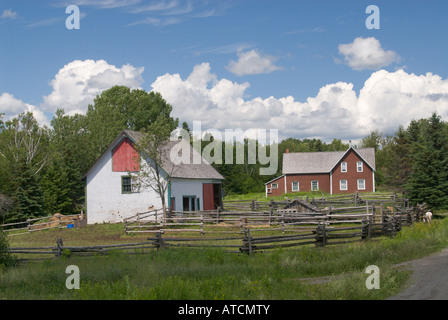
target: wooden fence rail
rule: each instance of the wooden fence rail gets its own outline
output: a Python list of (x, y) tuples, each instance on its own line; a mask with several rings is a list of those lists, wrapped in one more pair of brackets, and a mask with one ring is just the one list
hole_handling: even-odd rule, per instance
[[(0, 229), (8, 233), (8, 236), (14, 236), (27, 234), (33, 232), (51, 229), (59, 228), (66, 228), (67, 226), (72, 224), (74, 228), (75, 227), (81, 228), (86, 226), (87, 221), (84, 217), (83, 212), (79, 215), (57, 215), (30, 219), (25, 220), (27, 221), (13, 223), (1, 224)], [(21, 231), (23, 230), (27, 230), (24, 232), (17, 233), (17, 231)]]

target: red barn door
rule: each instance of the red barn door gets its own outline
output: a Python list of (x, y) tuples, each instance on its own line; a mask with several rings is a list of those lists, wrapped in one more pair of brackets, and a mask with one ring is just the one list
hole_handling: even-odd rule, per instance
[(203, 210), (215, 210), (214, 195), (214, 191), (213, 184), (203, 184)]

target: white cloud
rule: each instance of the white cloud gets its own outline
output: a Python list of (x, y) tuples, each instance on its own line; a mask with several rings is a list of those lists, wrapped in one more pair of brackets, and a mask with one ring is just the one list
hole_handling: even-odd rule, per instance
[(87, 110), (88, 104), (92, 103), (94, 98), (103, 91), (117, 85), (127, 86), (133, 89), (140, 88), (143, 82), (142, 75), (144, 68), (136, 68), (130, 65), (125, 65), (120, 68), (109, 64), (103, 60), (93, 61), (95, 60), (76, 60), (64, 66), (55, 76), (51, 83), (53, 90), (49, 95), (44, 97), (42, 109), (49, 112), (53, 112), (62, 107), (68, 114), (78, 113), (85, 114)]
[(431, 113), (436, 112), (448, 121), (448, 79), (443, 80), (440, 76), (429, 73), (422, 75), (409, 74), (402, 70), (391, 72), (381, 70), (372, 74), (370, 78), (366, 81), (359, 95), (358, 108), (361, 116), (359, 122), (363, 126), (372, 129), (376, 127), (392, 133), (397, 128), (398, 124), (408, 125), (411, 120), (430, 117)]
[(354, 69), (359, 71), (364, 69), (377, 70), (400, 60), (400, 58), (397, 53), (391, 50), (385, 51), (382, 47), (380, 42), (376, 38), (372, 37), (367, 38), (357, 37), (352, 43), (346, 44), (340, 44), (338, 47), (340, 54), (344, 56), (345, 63)]
[(21, 113), (27, 112), (31, 112), (40, 125), (45, 125), (49, 126), (50, 122), (46, 115), (40, 110), (35, 106), (25, 103), (20, 100), (15, 98), (12, 94), (4, 92), (0, 97), (0, 113), (4, 114), (3, 120), (10, 120), (15, 117), (16, 117)]
[(255, 49), (247, 52), (238, 51), (238, 61), (231, 60), (226, 68), (231, 72), (236, 75), (241, 76), (245, 75), (264, 74), (273, 72), (274, 71), (282, 69), (274, 64), (278, 58), (268, 55), (262, 55), (259, 51)]
[(10, 9), (6, 9), (4, 10), (3, 11), (1, 17), (3, 19), (16, 19), (17, 17), (17, 12), (15, 12)]
[(308, 137), (320, 138), (327, 141), (335, 138), (356, 140), (365, 137), (373, 130), (380, 129), (392, 134), (397, 130), (399, 125), (408, 125), (411, 120), (428, 117), (435, 111), (448, 120), (448, 80), (432, 74), (418, 76), (402, 71), (390, 72), (382, 70), (372, 74), (358, 95), (351, 83), (339, 82), (327, 85), (321, 88), (315, 97), (310, 97), (304, 102), (297, 101), (291, 96), (279, 98), (274, 97), (247, 99), (245, 91), (251, 86), (248, 82), (240, 84), (224, 79), (219, 79), (212, 73), (208, 62), (197, 66), (185, 81), (177, 74), (166, 74), (158, 78), (152, 85), (153, 90), (161, 93), (168, 103), (173, 104), (173, 115), (191, 124), (195, 121), (201, 121), (203, 129), (212, 128), (220, 130), (231, 129), (279, 129), (280, 138), (293, 137), (303, 138)]
[[(401, 70), (390, 72), (383, 70), (372, 73), (360, 91), (356, 92), (353, 84), (344, 82), (331, 83), (321, 87), (316, 96), (308, 98), (304, 101), (297, 101), (293, 96), (281, 97), (262, 97), (248, 98), (247, 90), (251, 87), (249, 82), (239, 83), (219, 78), (212, 71), (209, 63), (203, 63), (195, 66), (190, 75), (184, 79), (178, 74), (166, 74), (158, 77), (151, 85), (153, 90), (161, 93), (165, 100), (173, 106), (172, 116), (191, 124), (195, 121), (201, 121), (203, 130), (214, 128), (223, 132), (227, 129), (246, 131), (250, 129), (279, 129), (280, 140), (287, 137), (306, 138), (320, 138), (328, 142), (335, 138), (357, 141), (377, 129), (391, 134), (395, 133), (399, 125), (407, 126), (411, 120), (430, 117), (432, 112), (437, 112), (444, 120), (448, 120), (448, 80), (431, 73), (420, 75), (411, 74)], [(68, 114), (80, 113), (84, 114), (96, 95), (116, 84), (136, 88), (141, 87), (143, 69), (127, 65), (118, 68), (102, 60), (96, 61), (90, 60), (80, 61), (76, 60), (67, 64), (55, 76), (51, 83), (54, 92), (44, 98), (43, 104), (39, 107), (28, 104), (6, 92), (0, 95), (0, 113), (5, 113), (6, 120), (26, 111), (31, 111), (41, 124), (49, 124), (47, 117), (58, 108), (64, 108)]]

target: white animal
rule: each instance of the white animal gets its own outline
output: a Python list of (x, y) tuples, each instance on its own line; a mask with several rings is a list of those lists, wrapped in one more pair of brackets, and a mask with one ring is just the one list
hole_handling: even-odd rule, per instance
[(428, 222), (426, 223), (431, 224), (432, 217), (432, 213), (428, 211), (428, 213), (427, 211), (423, 217), (423, 222)]

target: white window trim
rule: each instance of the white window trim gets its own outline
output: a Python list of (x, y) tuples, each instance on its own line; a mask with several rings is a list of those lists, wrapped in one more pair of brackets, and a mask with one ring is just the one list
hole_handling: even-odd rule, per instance
[[(278, 189), (278, 183), (272, 183), (271, 185), (271, 189)], [(274, 186), (275, 184), (275, 188)]]
[[(311, 181), (311, 191), (319, 191), (319, 182), (320, 181), (315, 180)], [(316, 182), (317, 184), (317, 190), (313, 190), (313, 182)]]
[(341, 172), (345, 172), (344, 173), (348, 171), (347, 168), (347, 162), (341, 162)]
[[(291, 184), (291, 188), (292, 192), (299, 192), (300, 190), (300, 185), (298, 181), (293, 181)], [(297, 183), (297, 190), (294, 190), (294, 183)]]
[(357, 164), (357, 172), (363, 172), (363, 163), (362, 161), (358, 161)]
[[(364, 179), (359, 179), (358, 178), (357, 183), (358, 190), (366, 190), (366, 180)], [(360, 181), (364, 181), (364, 188), (360, 188)]]
[[(340, 191), (347, 191), (348, 189), (348, 180), (341, 180), (339, 181), (340, 183)], [(344, 186), (341, 184), (345, 181), (345, 188), (341, 187)]]

